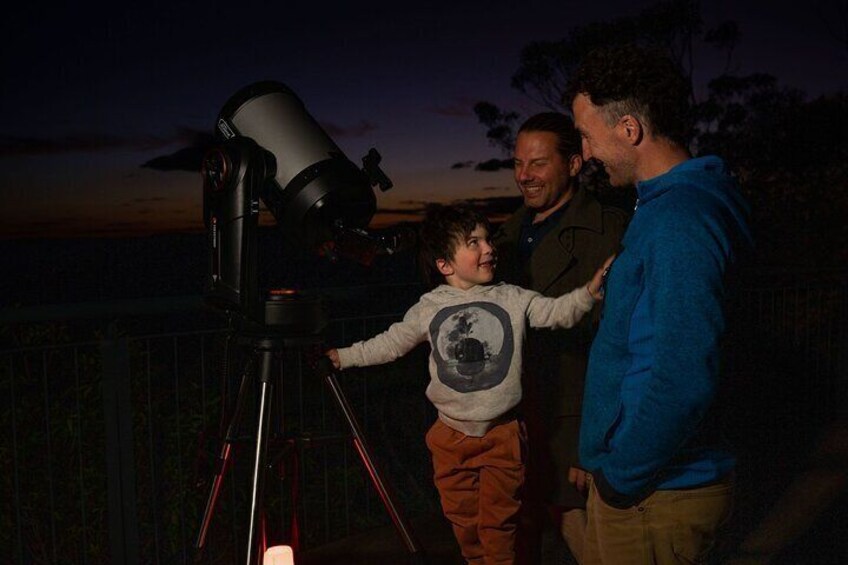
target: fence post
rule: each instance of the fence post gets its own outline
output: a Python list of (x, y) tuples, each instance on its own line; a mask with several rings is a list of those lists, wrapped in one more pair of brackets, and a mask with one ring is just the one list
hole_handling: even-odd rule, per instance
[(139, 563), (139, 539), (136, 491), (129, 353), (126, 338), (118, 338), (114, 323), (107, 329), (107, 338), (101, 342), (101, 353), (103, 372), (103, 396), (105, 423), (108, 502), (107, 501), (110, 556), (110, 563), (126, 565), (135, 565)]

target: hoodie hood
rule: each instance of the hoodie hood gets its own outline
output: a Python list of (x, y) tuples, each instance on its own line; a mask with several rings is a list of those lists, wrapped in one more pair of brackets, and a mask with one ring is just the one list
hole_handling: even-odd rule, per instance
[(750, 206), (744, 198), (735, 179), (730, 173), (724, 161), (716, 156), (705, 156), (687, 160), (677, 165), (662, 175), (636, 183), (638, 207), (673, 190), (698, 190), (709, 194), (720, 201), (721, 206), (732, 219), (741, 240), (749, 248), (753, 246), (753, 238), (749, 228)]

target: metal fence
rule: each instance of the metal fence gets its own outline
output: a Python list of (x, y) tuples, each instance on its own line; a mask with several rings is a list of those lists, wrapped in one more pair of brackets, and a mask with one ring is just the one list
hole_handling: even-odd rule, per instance
[[(91, 338), (75, 342), (76, 319), (53, 320), (48, 309), (29, 319), (6, 320), (2, 335), (9, 346), (0, 352), (0, 425), (5, 431), (1, 445), (3, 508), (0, 524), (0, 545), (13, 563), (185, 563), (195, 558), (193, 546), (243, 363), (238, 348), (227, 347), (226, 331), (220, 324), (178, 331), (140, 331), (113, 315), (105, 328), (100, 320), (85, 327)], [(796, 445), (785, 436), (789, 423), (805, 431), (845, 410), (847, 397), (848, 280), (842, 275), (823, 282), (746, 288), (732, 304), (726, 351), (726, 368), (732, 399), (728, 420), (738, 444), (757, 458), (769, 454), (779, 461), (781, 451), (802, 445), (806, 432), (798, 431)], [(335, 405), (309, 367), (309, 346), (283, 350), (276, 377), (273, 463), (265, 498), (268, 533), (277, 540), (291, 539), (295, 524), (305, 547), (312, 547), (389, 522), (356, 456)], [(438, 511), (423, 435), (436, 414), (425, 398), (427, 353), (423, 348), (402, 360), (386, 366), (346, 371), (341, 382), (404, 509), (411, 515)], [(204, 563), (228, 563), (243, 552), (251, 452), (235, 442), (235, 453), (213, 521)], [(333, 319), (326, 342), (341, 345), (370, 336), (388, 326), (399, 314)], [(166, 326), (179, 326), (200, 315), (192, 309), (165, 314)], [(249, 416), (238, 431), (248, 445), (254, 420)], [(150, 311), (149, 303), (127, 307), (127, 317)]]
[[(0, 424), (8, 431), (0, 447), (0, 455), (6, 463), (2, 473), (3, 503), (0, 543), (13, 563), (184, 563), (194, 559), (194, 544), (226, 426), (230, 421), (246, 348), (230, 343), (220, 322), (212, 329), (131, 334), (113, 317), (104, 328), (99, 320), (80, 331), (73, 318), (51, 321), (50, 309), (40, 308), (33, 317), (37, 324), (18, 319), (3, 326), (4, 341), (18, 343), (0, 352)], [(295, 515), (302, 545), (309, 548), (387, 522), (387, 517), (350, 442), (350, 434), (334, 403), (308, 365), (315, 348), (296, 346), (281, 349), (275, 384), (271, 461), (275, 464), (266, 487), (267, 527), (271, 541), (290, 540)], [(418, 352), (392, 367), (347, 371), (341, 382), (391, 485), (398, 484), (397, 499), (409, 512), (434, 511), (436, 502), (429, 484), (422, 430), (434, 415), (423, 394), (427, 379), (423, 356)], [(225, 476), (223, 493), (213, 518), (204, 563), (230, 563), (244, 542), (249, 475), (253, 462), (249, 444), (257, 426), (254, 405), (259, 382), (248, 379), (248, 409), (236, 429), (232, 465)], [(326, 343), (345, 344), (383, 330), (399, 316), (390, 314), (331, 320)], [(148, 313), (150, 301), (110, 308), (130, 317)], [(96, 340), (71, 341), (81, 331), (97, 334)], [(181, 323), (200, 314), (191, 308), (178, 314)]]

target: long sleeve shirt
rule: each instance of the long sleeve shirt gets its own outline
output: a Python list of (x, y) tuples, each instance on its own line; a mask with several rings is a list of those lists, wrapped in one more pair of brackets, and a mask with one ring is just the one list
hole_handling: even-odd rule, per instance
[(445, 423), (464, 434), (478, 437), (484, 435), (500, 417), (518, 405), (521, 399), (522, 348), (527, 326), (538, 328), (572, 327), (592, 308), (594, 301), (587, 288), (581, 287), (558, 298), (549, 298), (517, 286), (501, 283), (492, 285), (479, 285), (465, 291), (445, 284), (425, 294), (405, 315), (402, 321), (394, 324), (386, 331), (372, 338), (338, 350), (342, 368), (386, 363), (398, 358), (425, 341), (431, 345), (429, 361), (430, 381), (426, 393)]

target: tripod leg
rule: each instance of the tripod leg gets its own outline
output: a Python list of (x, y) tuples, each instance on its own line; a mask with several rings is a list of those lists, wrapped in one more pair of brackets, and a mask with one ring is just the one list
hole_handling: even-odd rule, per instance
[(264, 483), (267, 436), (269, 431), (272, 391), (271, 376), (273, 353), (270, 349), (263, 349), (260, 353), (260, 377), (261, 381), (260, 400), (258, 424), (256, 436), (256, 449), (254, 470), (252, 480), (252, 489), (250, 509), (250, 520), (248, 534), (247, 558), (246, 565), (255, 565), (259, 562), (255, 557), (258, 548), (257, 531), (261, 509), (262, 494)]
[(200, 527), (199, 533), (195, 545), (198, 557), (205, 545), (208, 532), (217, 502), (224, 477), (230, 465), (231, 452), (246, 401), (248, 390), (248, 384), (253, 373), (255, 362), (251, 356), (245, 365), (233, 414), (229, 422), (217, 461), (216, 470)]
[(419, 563), (424, 563), (423, 553), (419, 543), (414, 536), (409, 524), (392, 498), (371, 455), (361, 428), (342, 390), (334, 373), (330, 371), (325, 375), (325, 379), (352, 433), (354, 445), (384, 506), (390, 517), (402, 541), (414, 560)]

